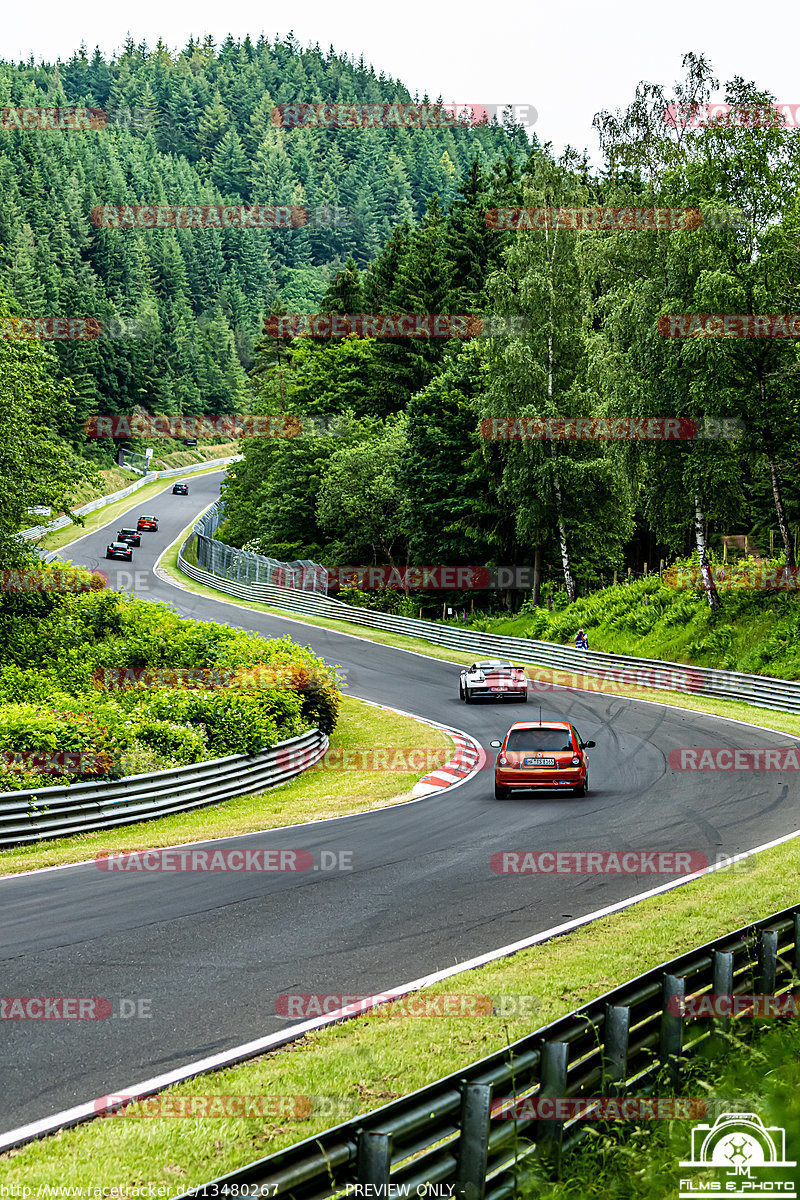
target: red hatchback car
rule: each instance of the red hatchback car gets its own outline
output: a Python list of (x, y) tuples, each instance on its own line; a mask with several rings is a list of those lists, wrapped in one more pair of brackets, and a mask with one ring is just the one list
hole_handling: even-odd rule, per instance
[(158, 531), (158, 517), (151, 515), (140, 515), (137, 522), (137, 531)]
[(545, 722), (517, 722), (511, 726), (502, 742), (492, 741), (489, 745), (500, 749), (495, 762), (495, 799), (505, 799), (512, 789), (558, 789), (569, 786), (577, 796), (584, 796), (589, 789), (588, 774), (588, 763), (584, 750), (596, 746), (594, 741), (583, 742), (572, 723), (549, 721)]

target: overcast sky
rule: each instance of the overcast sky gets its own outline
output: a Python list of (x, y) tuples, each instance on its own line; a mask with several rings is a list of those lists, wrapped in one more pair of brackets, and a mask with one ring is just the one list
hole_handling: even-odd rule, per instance
[(537, 109), (536, 133), (560, 149), (567, 143), (596, 155), (598, 143), (591, 121), (596, 110), (626, 106), (640, 79), (671, 85), (681, 74), (682, 55), (690, 50), (707, 54), (721, 82), (738, 74), (773, 92), (780, 102), (799, 103), (798, 39), (800, 11), (797, 5), (752, 2), (658, 3), (635, 0), (559, 0), (498, 3), (429, 3), (305, 0), (296, 7), (244, 0), (228, 5), (210, 0), (166, 4), (161, 0), (138, 0), (134, 5), (85, 0), (79, 4), (37, 3), (7, 5), (0, 23), (0, 57), (7, 60), (68, 58), (81, 42), (109, 53), (120, 48), (127, 35), (153, 46), (160, 36), (170, 48), (181, 48), (189, 37), (265, 35), (271, 40), (292, 30), (300, 44), (319, 42), (324, 51), (331, 42), (340, 53), (352, 53), (406, 83), (412, 91), (461, 103), (529, 104)]

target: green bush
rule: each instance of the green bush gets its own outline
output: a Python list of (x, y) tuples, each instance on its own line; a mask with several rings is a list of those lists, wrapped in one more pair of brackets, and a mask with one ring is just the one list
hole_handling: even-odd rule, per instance
[[(0, 667), (0, 743), (0, 791), (43, 786), (86, 778), (109, 778), (238, 753), (255, 753), (316, 726), (330, 735), (336, 724), (341, 700), (339, 674), (311, 651), (286, 638), (271, 640), (225, 625), (183, 619), (163, 604), (102, 590), (104, 582), (86, 572), (38, 566), (31, 574), (46, 581), (38, 590), (0, 592), (0, 644), (6, 644)], [(81, 760), (69, 760), (74, 768), (55, 776), (51, 760), (44, 771), (29, 770), (25, 754), (81, 754)]]

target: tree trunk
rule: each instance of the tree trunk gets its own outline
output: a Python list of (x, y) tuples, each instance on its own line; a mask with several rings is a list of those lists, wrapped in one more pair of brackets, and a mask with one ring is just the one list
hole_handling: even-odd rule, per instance
[[(576, 589), (571, 570), (568, 547), (563, 519), (563, 502), (560, 482), (557, 469), (555, 449), (551, 441), (550, 446), (551, 456), (553, 460), (553, 484), (556, 503), (558, 535), (566, 590), (569, 602), (573, 603), (576, 598)], [(550, 309), (550, 327), (548, 335), (548, 399), (551, 406), (553, 398), (553, 384), (554, 362), (552, 329), (554, 305), (551, 286)]]
[(558, 535), (566, 590), (569, 602), (573, 604), (577, 597), (576, 586), (572, 574), (565, 529), (563, 519), (563, 506), (561, 489), (557, 473), (554, 473), (554, 489), (556, 501)]
[[(780, 476), (772, 448), (770, 447), (768, 455), (772, 493), (782, 540), (784, 544), (787, 568), (795, 569), (796, 564), (793, 544), (788, 525), (785, 508), (781, 491), (781, 483)], [(762, 407), (762, 411), (766, 410), (766, 390), (762, 367), (759, 371), (759, 390)]]
[(541, 580), (542, 568), (542, 549), (541, 545), (537, 545), (535, 549), (533, 573), (532, 604), (539, 607), (540, 599)]
[(789, 528), (784, 504), (781, 491), (781, 482), (777, 464), (770, 451), (768, 458), (773, 497), (780, 531), (785, 548), (786, 564), (789, 569), (793, 570), (796, 565), (793, 543)]
[(695, 517), (694, 521), (695, 535), (701, 574), (708, 604), (712, 611), (717, 612), (721, 607), (721, 600), (713, 580), (707, 552), (704, 527), (704, 516), (699, 497), (695, 495)]

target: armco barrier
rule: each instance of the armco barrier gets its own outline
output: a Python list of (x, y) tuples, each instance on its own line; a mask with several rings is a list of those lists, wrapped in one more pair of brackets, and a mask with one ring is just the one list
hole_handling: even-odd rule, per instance
[[(700, 995), (785, 995), (795, 989), (800, 971), (800, 906), (795, 906), (686, 953), (622, 985), (573, 1012), (478, 1061), (407, 1096), (345, 1122), (186, 1193), (181, 1199), (257, 1195), (286, 1200), (319, 1200), (338, 1195), (388, 1197), (425, 1195), (427, 1185), (456, 1184), (455, 1190), (427, 1193), (471, 1200), (505, 1200), (515, 1195), (523, 1171), (538, 1157), (545, 1170), (557, 1164), (561, 1152), (577, 1143), (592, 1119), (540, 1119), (536, 1114), (537, 1102), (550, 1098), (647, 1097), (658, 1084), (659, 1097), (668, 1096), (680, 1082), (685, 1060), (702, 1048), (710, 1059), (731, 1051), (725, 1037), (731, 1018), (686, 1022), (680, 1015), (683, 1000)], [(493, 1101), (520, 1099), (517, 1119), (494, 1119)]]
[[(74, 510), (76, 514), (82, 516), (130, 495), (147, 484), (159, 479), (194, 473), (208, 469), (226, 465), (238, 460), (240, 456), (234, 456), (193, 464), (189, 466), (148, 473), (126, 488), (82, 505)], [(19, 531), (19, 536), (29, 541), (67, 526), (71, 523), (69, 516), (63, 515), (47, 523)]]
[[(635, 689), (688, 690), (693, 694), (744, 702), (771, 709), (800, 713), (800, 683), (766, 676), (690, 666), (683, 663), (580, 650), (543, 641), (493, 635), (424, 620), (395, 616), (349, 605), (317, 594), (256, 583), (242, 584), (212, 574), (187, 562), (183, 556), (191, 535), (182, 546), (178, 559), (178, 569), (197, 582), (247, 601), (254, 601), (289, 610), (402, 634), (462, 652), (467, 657), (491, 655), (549, 667), (561, 671), (620, 680), (619, 686), (624, 687), (627, 672)], [(683, 689), (676, 685), (675, 679), (690, 677), (691, 687)]]
[(315, 728), (295, 738), (288, 739), (259, 754), (229, 756), (187, 766), (106, 782), (83, 783), (0, 794), (0, 848), (73, 834), (106, 829), (205, 806), (223, 800), (276, 786), (295, 777), (323, 757), (328, 747), (328, 737)]

